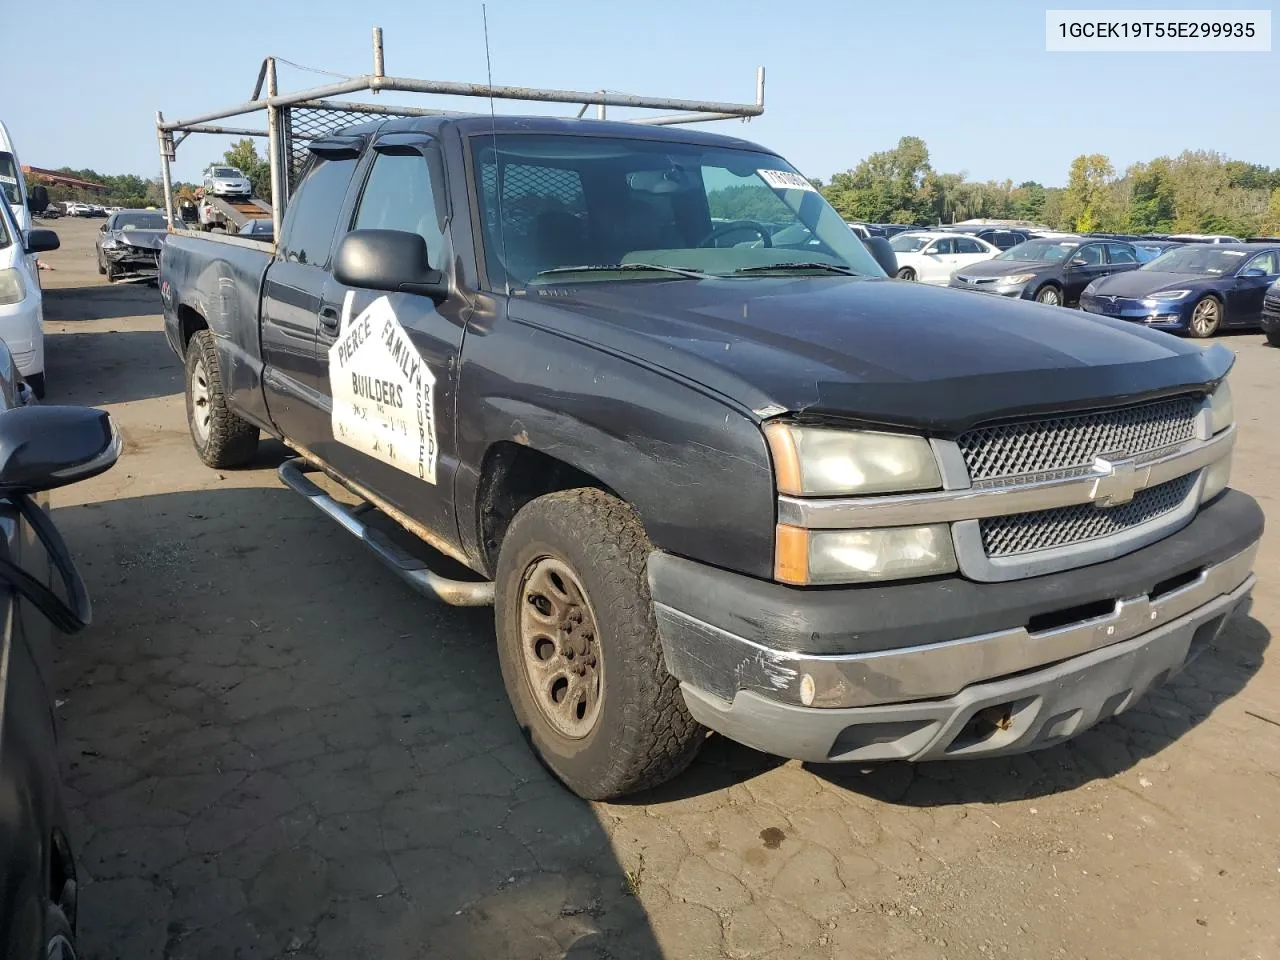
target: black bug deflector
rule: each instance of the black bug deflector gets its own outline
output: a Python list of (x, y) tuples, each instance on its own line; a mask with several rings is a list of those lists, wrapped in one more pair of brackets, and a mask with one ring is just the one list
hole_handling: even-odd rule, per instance
[(486, 606), (493, 604), (494, 584), (490, 581), (469, 581), (446, 578), (429, 569), (424, 562), (399, 548), (384, 535), (361, 520), (359, 514), (373, 505), (353, 508), (337, 501), (305, 475), (319, 469), (302, 457), (286, 460), (278, 469), (279, 478), (291, 489), (310, 500), (318, 509), (364, 543), (378, 559), (417, 591), (429, 597), (453, 606)]

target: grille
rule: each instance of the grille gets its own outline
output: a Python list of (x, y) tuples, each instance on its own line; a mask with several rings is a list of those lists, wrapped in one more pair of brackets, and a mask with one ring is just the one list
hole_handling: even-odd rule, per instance
[(1175, 510), (1184, 502), (1199, 474), (1191, 474), (1139, 491), (1129, 503), (1109, 508), (1103, 508), (1091, 503), (980, 520), (980, 530), (985, 552), (992, 558), (1014, 556), (1097, 539), (1120, 533), (1156, 519)]
[(1176, 398), (1118, 409), (1025, 422), (980, 427), (963, 434), (957, 441), (973, 483), (1049, 472), (1064, 476), (1090, 467), (1096, 457), (1114, 453), (1142, 461), (1152, 459), (1162, 451), (1194, 438), (1196, 403), (1193, 397)]

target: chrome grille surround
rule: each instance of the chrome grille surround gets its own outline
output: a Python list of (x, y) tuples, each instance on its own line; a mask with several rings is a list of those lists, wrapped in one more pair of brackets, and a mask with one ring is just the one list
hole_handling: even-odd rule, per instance
[(1176, 510), (1186, 501), (1199, 475), (1192, 473), (1140, 490), (1128, 503), (1104, 509), (1091, 502), (1037, 511), (988, 518), (978, 521), (983, 547), (989, 558), (1006, 557), (1077, 544), (1115, 535), (1143, 525)]
[(1198, 401), (1189, 395), (1159, 401), (1118, 408), (1028, 421), (982, 426), (964, 433), (956, 440), (974, 487), (1001, 485), (1010, 478), (1048, 474), (1056, 478), (1088, 474), (1096, 457), (1118, 453), (1142, 463), (1158, 458), (1162, 453), (1195, 438)]

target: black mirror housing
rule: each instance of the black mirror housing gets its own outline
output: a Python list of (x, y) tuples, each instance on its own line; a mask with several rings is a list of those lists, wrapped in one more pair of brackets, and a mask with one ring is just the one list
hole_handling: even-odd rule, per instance
[(28, 233), (25, 249), (27, 253), (32, 254), (56, 250), (60, 248), (60, 239), (56, 232), (47, 229), (33, 228)]
[(14, 408), (0, 413), (0, 494), (24, 494), (51, 489), (84, 480), (104, 472), (115, 464), (121, 451), (121, 441), (109, 414), (101, 410), (86, 407), (34, 405)]
[(898, 268), (896, 254), (886, 238), (879, 236), (874, 236), (863, 240), (864, 244), (877, 262), (888, 276), (892, 277), (896, 275)]
[(443, 273), (430, 265), (425, 240), (421, 235), (405, 231), (370, 229), (350, 231), (340, 242), (333, 260), (333, 276), (338, 282), (351, 287), (392, 292), (418, 293), (439, 301), (448, 295), (448, 288)]

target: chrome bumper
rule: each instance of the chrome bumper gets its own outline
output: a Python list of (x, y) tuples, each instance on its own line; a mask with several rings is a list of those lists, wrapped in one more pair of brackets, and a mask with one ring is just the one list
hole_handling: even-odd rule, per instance
[(861, 707), (949, 697), (974, 684), (1040, 668), (1135, 639), (1158, 630), (1196, 628), (1238, 605), (1252, 590), (1257, 543), (1223, 562), (1204, 568), (1195, 579), (1166, 592), (1122, 599), (1106, 614), (1035, 633), (1023, 627), (920, 646), (857, 654), (819, 656), (776, 650), (735, 635), (661, 603), (654, 604), (668, 670), (686, 686), (728, 703), (744, 692), (786, 705), (832, 709)]

